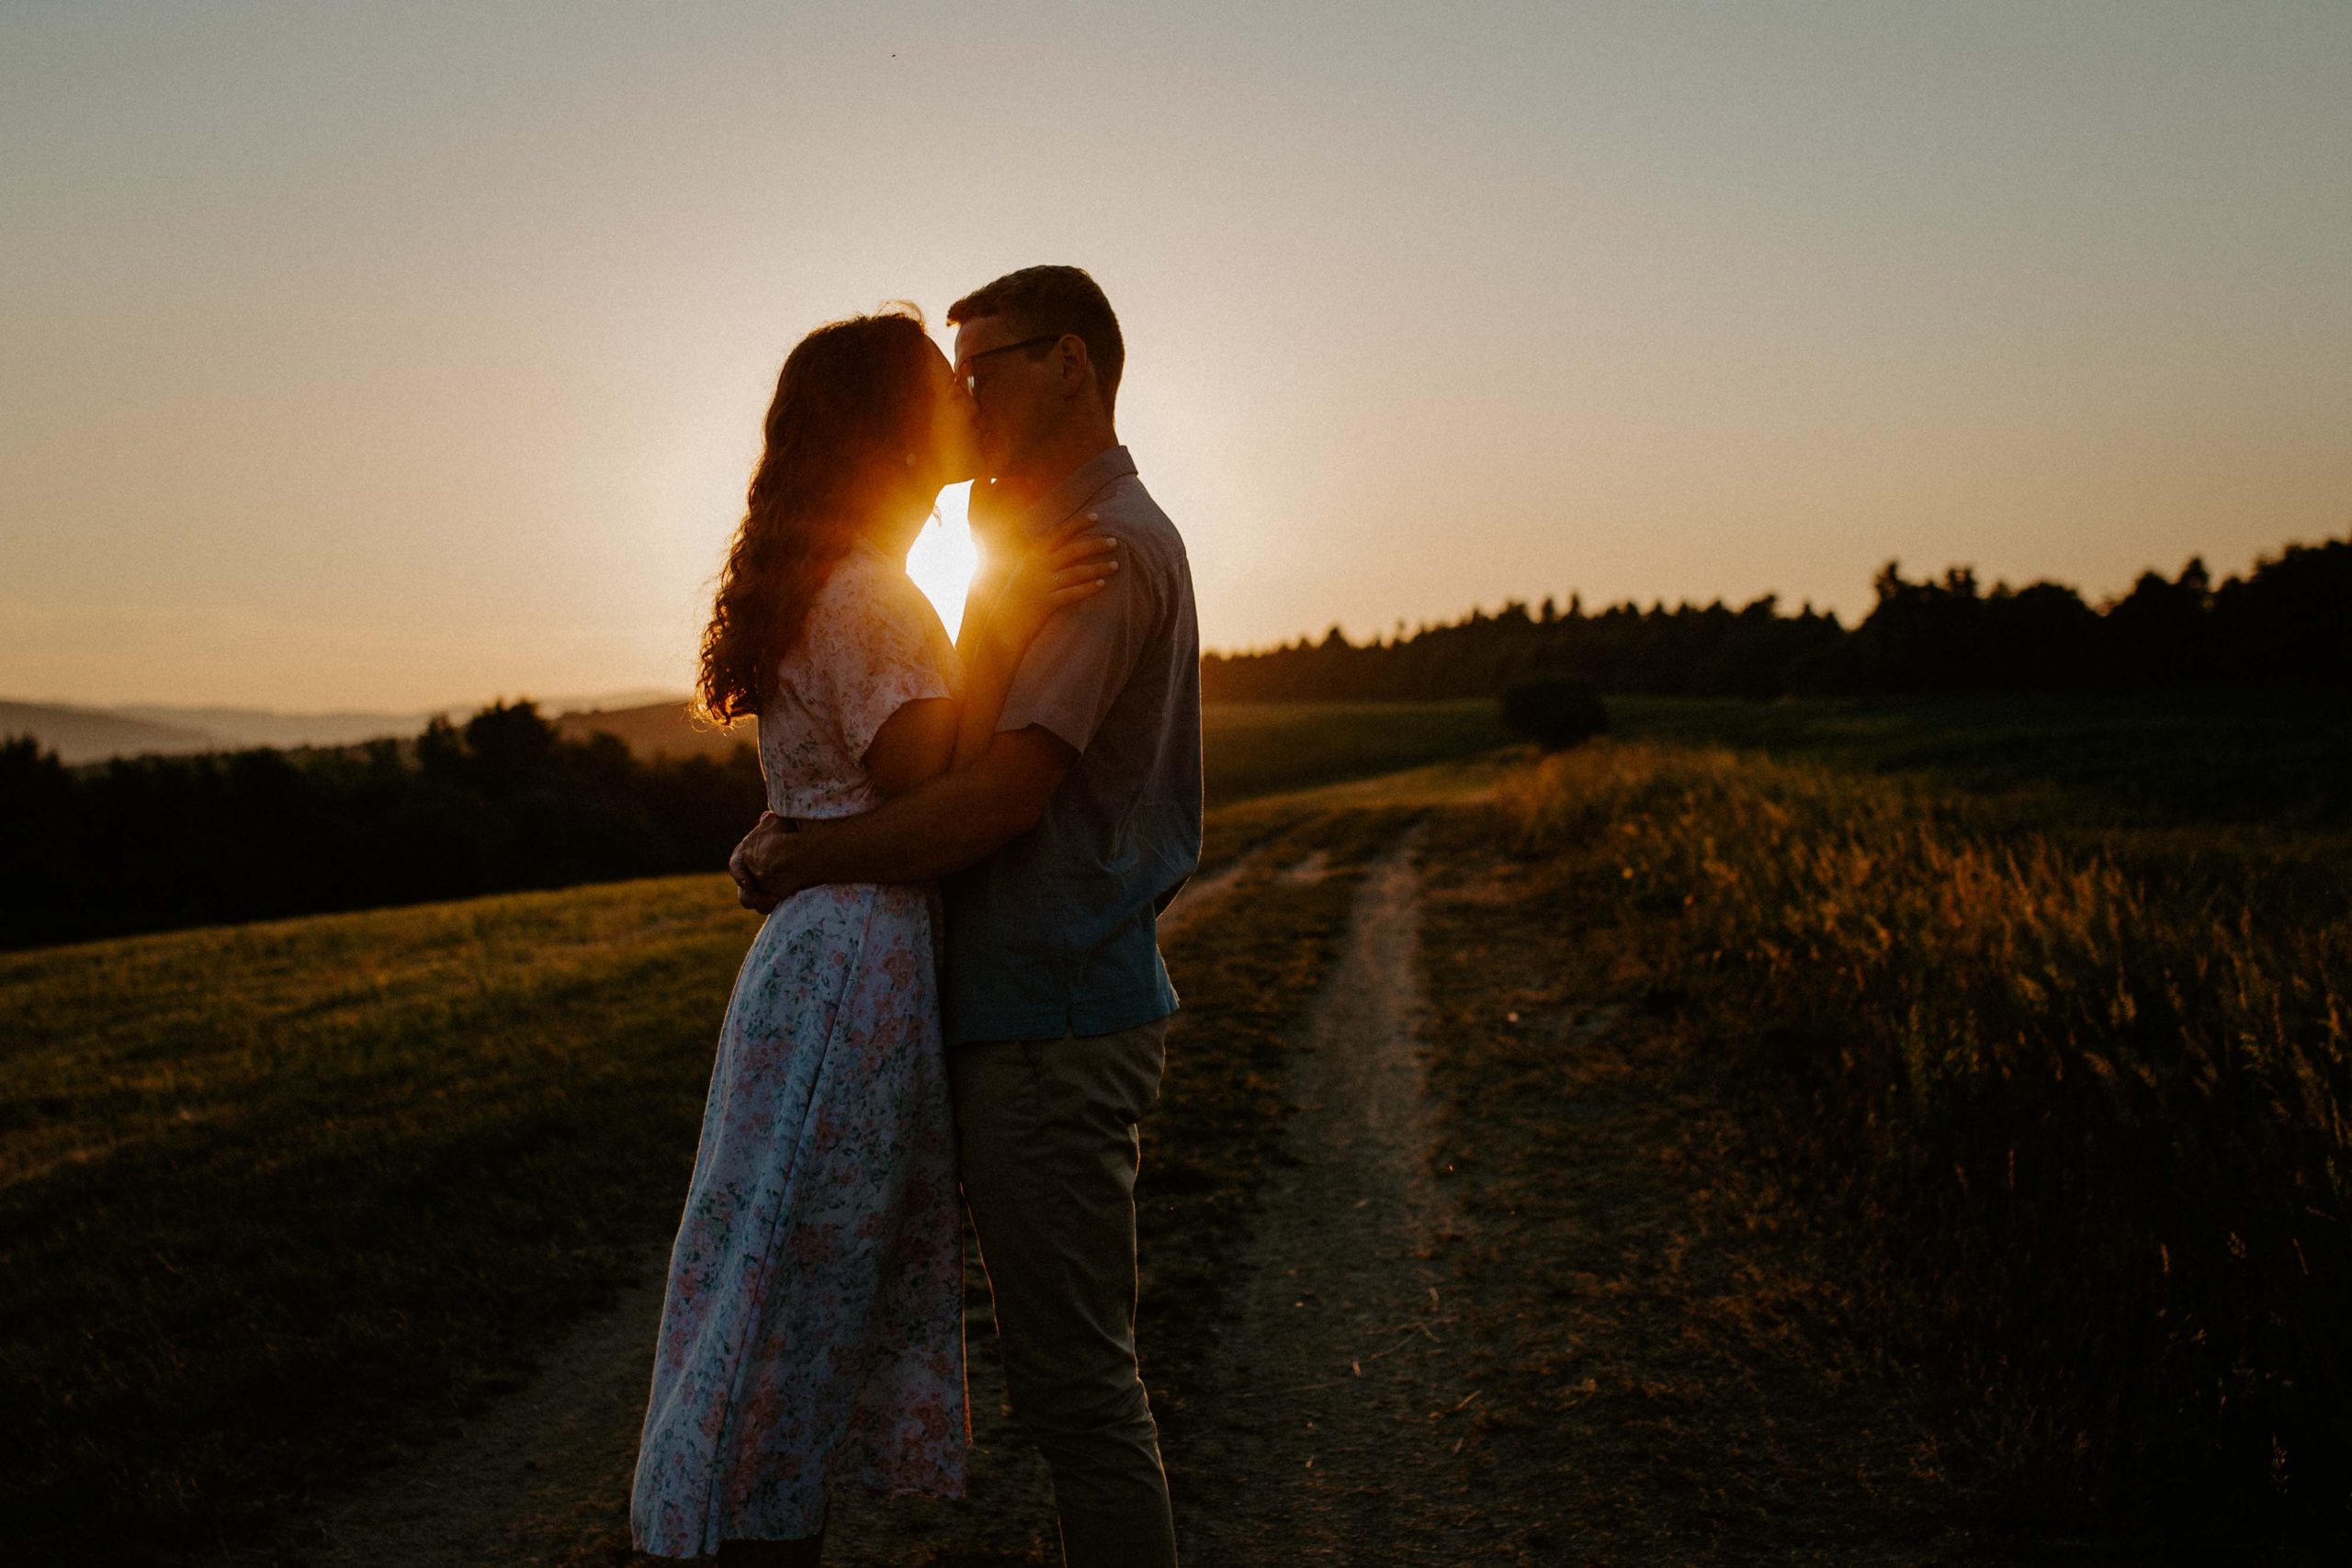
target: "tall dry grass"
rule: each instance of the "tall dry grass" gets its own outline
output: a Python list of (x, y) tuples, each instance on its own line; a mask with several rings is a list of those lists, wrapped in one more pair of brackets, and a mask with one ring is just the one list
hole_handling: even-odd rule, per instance
[(1707, 750), (1618, 744), (1550, 759), (1508, 783), (1503, 801), (1523, 851), (1577, 857), (1594, 894), (1639, 927), (1654, 976), (1685, 992), (1781, 1149), (1809, 1171), (1917, 1348), (1953, 1356), (1991, 1392), (2016, 1462), (2114, 1496), (2245, 1504), (2340, 1529), (2352, 1484), (2352, 922), (2344, 897), (2275, 899), (2262, 871), (2167, 879), (2160, 863), (1996, 828), (1969, 807), (1894, 783)]

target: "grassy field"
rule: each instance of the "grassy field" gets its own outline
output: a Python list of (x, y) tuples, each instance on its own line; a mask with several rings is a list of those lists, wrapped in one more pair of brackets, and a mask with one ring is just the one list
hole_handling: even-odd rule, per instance
[(1622, 738), (1732, 747), (1853, 771), (1913, 774), (1957, 794), (2019, 795), (2052, 819), (2105, 827), (2234, 824), (2299, 831), (2352, 829), (2352, 705), (2327, 692), (2178, 692), (2138, 694), (2034, 694), (1894, 700), (1816, 698), (1773, 701), (1613, 696), (1607, 700), (1612, 728)]
[[(2207, 705), (2041, 703), (2008, 705), (1620, 704), (1620, 739), (1510, 774), (1500, 759), (1297, 789), (1494, 745), (1486, 704), (1213, 709), (1208, 863), (1250, 862), (1227, 915), (1170, 943), (1189, 1013), (1145, 1167), (1146, 1266), (1151, 1359), (1175, 1451), (1230, 1258), (1281, 1133), (1281, 1043), (1321, 979), (1357, 863), (1410, 817), (1508, 778), (1490, 831), (1547, 879), (1549, 905), (1609, 930), (1589, 980), (1623, 1004), (1687, 1021), (1695, 1056), (1750, 1126), (1753, 1150), (1822, 1216), (1889, 1342), (1977, 1389), (2003, 1462), (2054, 1496), (2193, 1497), (2230, 1517), (2339, 1515), (2352, 1472), (2352, 1382), (2338, 1330), (2351, 1316), (2352, 924), (2344, 910), (2336, 717), (2284, 701), (2236, 721)], [(159, 935), (0, 956), (0, 1500), (19, 1561), (150, 1562), (223, 1538), (426, 1439), (520, 1378), (554, 1331), (605, 1298), (676, 1218), (719, 1015), (752, 924), (712, 875)], [(2278, 776), (2245, 807), (2217, 788), (2251, 757)], [(1293, 885), (1272, 872), (1320, 850), (1337, 874)]]
[(234, 1530), (322, 1479), (358, 1472), (514, 1382), (530, 1346), (612, 1289), (684, 1190), (716, 1027), (752, 927), (722, 877), (692, 877), (178, 933), (0, 957), (0, 1491), (8, 1518), (131, 1549)]
[(1470, 755), (1509, 744), (1495, 701), (1476, 699), (1407, 703), (1211, 704), (1203, 711), (1205, 790), (1212, 803), (1224, 803)]
[(1492, 1469), (1494, 1509), (1517, 1524), (1523, 1562), (1611, 1568), (1621, 1564), (1942, 1565), (2053, 1561), (2045, 1531), (2007, 1532), (1975, 1504), (1986, 1467), (1962, 1439), (1966, 1403), (1933, 1365), (1900, 1365), (1851, 1308), (1836, 1226), (1777, 1161), (1757, 1159), (1754, 1089), (1724, 1072), (1724, 1054), (1691, 1010), (1657, 1005), (1652, 927), (1628, 914), (1582, 852), (1522, 852), (1513, 813), (1493, 809), (1436, 813), (1423, 850), (1428, 1081), (1439, 1140), (1430, 1162), (1461, 1213), (1445, 1298), (1459, 1318), (1450, 1336), (1464, 1385), (1478, 1389), (1472, 1449)]
[[(1622, 741), (1549, 760), (1506, 785), (1510, 830), (1523, 853), (1555, 862), (1584, 917), (1615, 922), (1623, 999), (1693, 1019), (1733, 1093), (1749, 1105), (1760, 1149), (1824, 1206), (1892, 1336), (1924, 1361), (1985, 1391), (1996, 1444), (2019, 1487), (2062, 1508), (2086, 1495), (2198, 1528), (2344, 1531), (2352, 1472), (2352, 1374), (2341, 1332), (2352, 1310), (2352, 926), (2340, 883), (2296, 877), (2273, 856), (2237, 857), (2222, 839), (2201, 849), (2195, 877), (2149, 876), (2146, 866), (2178, 864), (2178, 829), (2149, 827), (2161, 846), (2142, 858), (2026, 828), (1992, 802), (1895, 777), (1720, 750)], [(1805, 741), (1784, 750), (1838, 755), (1854, 741)], [(2067, 820), (2097, 815), (2098, 801), (2075, 798)], [(1917, 754), (1906, 739), (1860, 759)]]
[[(718, 1017), (753, 925), (721, 876), (664, 879), (159, 935), (0, 956), (0, 1401), (18, 1416), (0, 1430), (0, 1504), (26, 1561), (153, 1561), (255, 1526), (297, 1499), (390, 1460), (519, 1381), (556, 1330), (610, 1294), (673, 1222), (691, 1164)], [(1241, 917), (1195, 927), (1170, 944), (1170, 963), (1188, 1001), (1182, 1052), (1150, 1141), (1144, 1214), (1149, 1289), (1195, 1310), (1161, 1315), (1151, 1354), (1174, 1431), (1183, 1427), (1185, 1375), (1219, 1290), (1220, 1263), (1281, 1130), (1269, 1055), (1315, 987), (1357, 857), (1396, 830), (1361, 787), (1341, 786), (1338, 810), (1313, 793), (1267, 794), (1212, 816), (1211, 856), (1266, 850)], [(1361, 717), (1338, 715), (1291, 752), (1275, 727), (1249, 725), (1263, 781), (1368, 766)], [(1271, 867), (1321, 849), (1337, 869), (1321, 883), (1273, 886)]]

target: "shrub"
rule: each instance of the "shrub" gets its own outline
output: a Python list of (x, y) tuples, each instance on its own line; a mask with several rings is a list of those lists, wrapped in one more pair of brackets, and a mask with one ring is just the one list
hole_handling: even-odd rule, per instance
[(1515, 681), (1506, 688), (1501, 697), (1502, 721), (1508, 728), (1549, 752), (1568, 750), (1603, 732), (1607, 728), (1606, 713), (1599, 692), (1590, 682), (1565, 676), (1535, 676)]

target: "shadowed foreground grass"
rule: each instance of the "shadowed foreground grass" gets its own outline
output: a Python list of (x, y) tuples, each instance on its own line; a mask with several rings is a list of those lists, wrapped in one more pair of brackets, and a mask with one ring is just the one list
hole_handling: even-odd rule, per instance
[[(11, 1562), (154, 1562), (241, 1534), (309, 1494), (361, 1475), (519, 1382), (558, 1329), (608, 1296), (674, 1220), (692, 1163), (717, 1027), (753, 925), (722, 877), (684, 877), (168, 934), (0, 956), (0, 1513), (11, 1521)], [(1269, 797), (1212, 818), (1212, 854), (1262, 850), (1238, 919), (1198, 921), (1170, 950), (1188, 1009), (1175, 1037), (1164, 1108), (1148, 1133), (1142, 1217), (1149, 1300), (1186, 1306), (1156, 1313), (1150, 1371), (1180, 1443), (1189, 1371), (1205, 1350), (1223, 1270), (1283, 1122), (1272, 1053), (1317, 984), (1344, 916), (1351, 865), (1396, 828), (1364, 785), (1350, 785), (1340, 811), (1312, 793)], [(1326, 881), (1273, 886), (1272, 869), (1320, 851), (1336, 870)]]
[(1505, 784), (1510, 829), (1522, 852), (1555, 860), (1581, 909), (1621, 925), (1627, 995), (1696, 1019), (1754, 1111), (1765, 1147), (1823, 1201), (1898, 1339), (1991, 1393), (1997, 1434), (2021, 1493), (2085, 1494), (2213, 1532), (2344, 1537), (2352, 1475), (2352, 1369), (2343, 1331), (2352, 1314), (2352, 930), (2340, 883), (2293, 879), (2273, 863), (2207, 849), (2193, 879), (2148, 875), (2166, 856), (2118, 858), (1900, 783), (1732, 754), (1633, 743), (1556, 757)]
[(28, 1562), (72, 1537), (79, 1560), (141, 1560), (143, 1547), (233, 1531), (317, 1481), (362, 1470), (509, 1384), (533, 1344), (617, 1284), (690, 1171), (712, 1042), (752, 925), (723, 878), (689, 877), (182, 933), (0, 957), (0, 995), (8, 1021), (0, 1076), (0, 1495)]

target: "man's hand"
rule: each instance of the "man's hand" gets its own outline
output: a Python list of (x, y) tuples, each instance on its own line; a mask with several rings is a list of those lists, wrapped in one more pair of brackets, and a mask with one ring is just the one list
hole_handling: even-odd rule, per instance
[(764, 915), (772, 910), (795, 889), (784, 874), (793, 832), (785, 819), (772, 811), (763, 811), (752, 831), (741, 840), (729, 856), (729, 870), (737, 886), (739, 905)]

